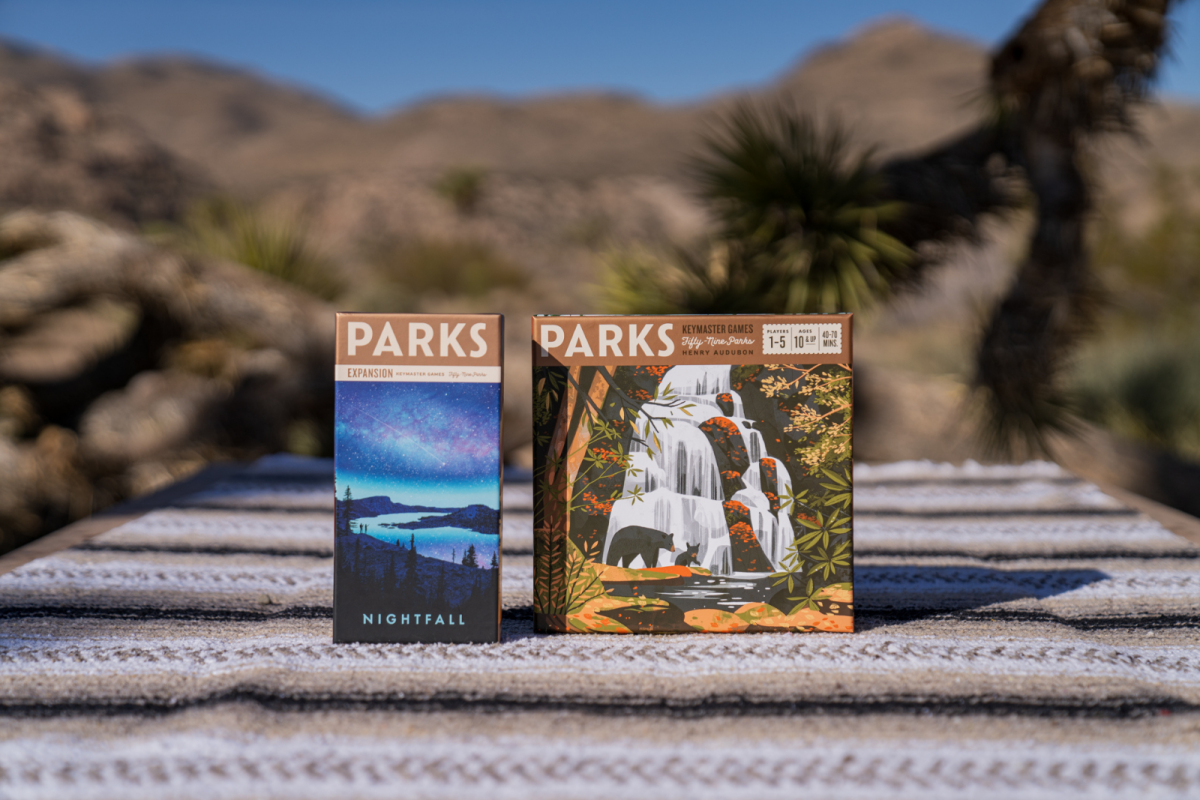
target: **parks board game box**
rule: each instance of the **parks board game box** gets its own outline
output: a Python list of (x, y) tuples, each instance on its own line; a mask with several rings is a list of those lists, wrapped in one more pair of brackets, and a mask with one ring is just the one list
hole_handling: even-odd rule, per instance
[(500, 505), (502, 473), (501, 440), (503, 317), (494, 314), (378, 314), (338, 313), (336, 334), (334, 642), (494, 642), (499, 640), (501, 534)]
[(534, 609), (539, 632), (623, 633), (809, 631), (852, 631), (852, 391), (851, 314), (762, 316), (543, 316), (533, 318), (534, 470)]

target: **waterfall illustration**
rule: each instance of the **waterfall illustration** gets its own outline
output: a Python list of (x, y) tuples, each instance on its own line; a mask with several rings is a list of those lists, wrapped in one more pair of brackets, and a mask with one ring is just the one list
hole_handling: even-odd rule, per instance
[[(791, 492), (791, 480), (783, 464), (778, 459), (769, 456), (759, 459), (749, 467), (742, 476), (747, 487), (734, 495), (734, 499), (750, 507), (752, 525), (764, 551), (773, 564), (779, 565), (794, 537), (794, 532), (786, 511), (780, 509), (773, 513), (766, 492), (771, 492), (779, 499)], [(764, 482), (762, 473), (769, 463), (774, 469), (767, 469), (769, 479)]]
[[(659, 550), (656, 564), (643, 564), (640, 555), (630, 566), (645, 567), (673, 565), (675, 556), (696, 545), (698, 565), (720, 576), (739, 572), (736, 554), (756, 544), (770, 564), (762, 564), (760, 555), (752, 568), (760, 574), (767, 568), (777, 572), (795, 533), (787, 514), (778, 505), (791, 488), (790, 478), (781, 461), (768, 455), (763, 436), (745, 416), (742, 398), (731, 387), (730, 366), (680, 365), (667, 370), (659, 385), (659, 395), (643, 405), (635, 439), (630, 446), (631, 463), (624, 479), (622, 498), (612, 504), (602, 557), (606, 560), (615, 533), (629, 526), (643, 526), (671, 534), (677, 551)], [(729, 512), (743, 521), (730, 525)], [(754, 531), (748, 546), (746, 524)]]

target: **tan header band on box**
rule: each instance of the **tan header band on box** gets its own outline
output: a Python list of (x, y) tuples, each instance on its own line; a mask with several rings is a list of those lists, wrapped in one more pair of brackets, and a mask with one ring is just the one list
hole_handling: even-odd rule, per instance
[(336, 363), (341, 365), (376, 366), (502, 367), (503, 320), (499, 314), (391, 314), (342, 312), (337, 314), (337, 338)]
[(831, 314), (821, 315), (542, 316), (532, 318), (535, 366), (700, 364), (704, 365), (852, 363), (852, 314)]

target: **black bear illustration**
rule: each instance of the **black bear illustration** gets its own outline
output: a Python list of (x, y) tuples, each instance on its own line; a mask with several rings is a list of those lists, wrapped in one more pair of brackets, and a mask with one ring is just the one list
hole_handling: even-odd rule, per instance
[(675, 558), (675, 566), (689, 566), (694, 562), (698, 567), (700, 563), (698, 557), (699, 544), (690, 546), (682, 553)]
[(637, 556), (641, 556), (644, 566), (649, 568), (657, 566), (658, 550), (665, 549), (674, 552), (675, 548), (672, 536), (661, 531), (647, 527), (634, 525), (622, 528), (614, 534), (610, 543), (606, 562), (609, 566), (617, 566), (619, 561), (621, 566), (627, 568)]

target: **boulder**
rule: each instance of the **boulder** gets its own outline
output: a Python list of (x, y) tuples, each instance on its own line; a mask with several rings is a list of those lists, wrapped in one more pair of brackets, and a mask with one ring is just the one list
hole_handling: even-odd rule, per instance
[(52, 311), (38, 317), (34, 323), (5, 343), (0, 353), (0, 381), (25, 384), (53, 384), (63, 382), (95, 368), (101, 361), (129, 344), (140, 322), (140, 314), (137, 306), (127, 302), (116, 302), (100, 296), (80, 306)]
[(322, 453), (330, 449), (333, 397), (334, 314), (331, 306), (278, 279), (237, 264), (182, 255), (74, 212), (25, 209), (0, 219), (0, 552), (131, 495), (183, 477), (212, 460), (252, 457), (285, 449)]
[(218, 402), (228, 395), (228, 389), (217, 382), (192, 374), (175, 371), (146, 371), (139, 374), (124, 388), (101, 395), (90, 404), (80, 423), (81, 445), (86, 456), (93, 461), (124, 467), (180, 448), (202, 433)]
[(177, 218), (209, 185), (198, 169), (185, 163), (146, 137), (135, 125), (98, 109), (73, 90), (62, 86), (25, 87), (6, 81), (0, 83), (0, 207), (71, 208), (131, 226), (151, 221)]

